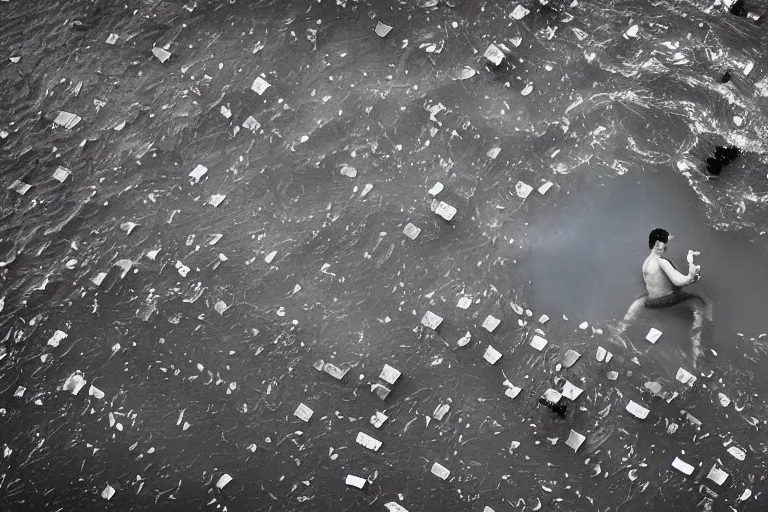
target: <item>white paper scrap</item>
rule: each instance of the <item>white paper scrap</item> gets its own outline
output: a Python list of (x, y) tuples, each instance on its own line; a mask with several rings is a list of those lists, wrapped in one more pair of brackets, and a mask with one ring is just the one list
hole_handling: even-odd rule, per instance
[(217, 207), (223, 202), (226, 197), (226, 195), (218, 194), (214, 194), (208, 199), (207, 203), (215, 207)]
[(445, 480), (450, 476), (450, 471), (439, 463), (435, 462), (431, 469), (431, 473), (440, 478)]
[(543, 195), (545, 194), (552, 188), (553, 184), (551, 181), (547, 181), (537, 189), (540, 194)]
[(388, 512), (407, 512), (409, 511), (402, 506), (395, 502), (389, 502), (384, 505), (387, 508)]
[(677, 457), (672, 461), (672, 466), (676, 469), (687, 475), (691, 475), (695, 469), (694, 466), (687, 463)]
[(464, 310), (468, 309), (472, 302), (471, 298), (462, 296), (459, 300), (457, 304), (457, 307)]
[(714, 482), (718, 485), (723, 485), (728, 478), (729, 474), (717, 467), (717, 464), (713, 464), (713, 465), (707, 476), (708, 479)]
[(443, 320), (443, 318), (435, 314), (428, 310), (424, 315), (421, 320), (421, 324), (433, 330), (435, 330), (439, 327)]
[(520, 20), (530, 13), (530, 11), (526, 8), (518, 4), (512, 12), (510, 16), (516, 20)]
[(532, 341), (531, 339), (530, 346), (531, 346), (536, 349), (536, 350), (541, 351), (545, 348), (547, 344), (547, 340), (537, 335), (534, 335)]
[(502, 354), (496, 350), (496, 349), (489, 345), (486, 350), (483, 357), (487, 361), (491, 364), (495, 364), (502, 356)]
[(352, 475), (347, 475), (345, 483), (347, 485), (355, 487), (361, 490), (365, 485), (367, 481), (365, 479)]
[(76, 371), (68, 377), (63, 386), (63, 390), (71, 392), (73, 395), (77, 395), (86, 383), (84, 376), (80, 371)]
[(520, 198), (525, 199), (529, 196), (533, 189), (533, 187), (519, 180), (515, 188), (517, 194)]
[(309, 422), (313, 414), (313, 410), (301, 402), (295, 411), (294, 415), (305, 422)]
[(258, 94), (261, 95), (271, 86), (267, 81), (260, 77), (257, 77), (252, 84), (251, 89)]
[(421, 231), (422, 230), (411, 223), (407, 223), (403, 231), (403, 233), (411, 239), (414, 240), (417, 238)]
[(375, 29), (375, 33), (380, 37), (386, 37), (388, 34), (393, 28), (393, 27), (383, 23), (379, 21), (376, 26)]
[(376, 429), (381, 428), (381, 427), (388, 418), (389, 417), (382, 413), (377, 411), (374, 416), (371, 417), (371, 423)]
[(680, 382), (684, 384), (689, 384), (687, 385), (692, 386), (697, 379), (694, 375), (680, 367), (676, 375), (676, 379)]
[(438, 182), (436, 182), (436, 183), (428, 192), (430, 195), (434, 196), (441, 192), (444, 188), (442, 183)]
[(582, 393), (584, 391), (567, 380), (563, 388), (562, 394), (567, 398), (573, 401), (575, 401)]
[(648, 333), (646, 337), (646, 340), (653, 344), (655, 344), (658, 340), (662, 334), (662, 332), (654, 328), (651, 328)]
[(562, 398), (562, 394), (555, 389), (549, 388), (544, 393), (541, 397), (553, 404), (559, 403)]
[(82, 118), (75, 114), (64, 111), (60, 111), (54, 121), (54, 124), (61, 126), (67, 129), (72, 129), (80, 122)]
[(640, 419), (645, 419), (648, 415), (650, 411), (642, 406), (631, 400), (626, 406), (626, 410), (636, 417)]
[(575, 431), (571, 429), (569, 436), (566, 442), (566, 445), (572, 448), (576, 452), (586, 439), (586, 437)]
[(359, 432), (355, 441), (362, 446), (373, 451), (378, 451), (382, 445), (382, 443), (374, 438), (362, 432)]
[(189, 177), (193, 178), (196, 183), (198, 181), (207, 173), (208, 169), (207, 167), (198, 164), (189, 174)]
[(434, 212), (445, 220), (450, 221), (453, 219), (457, 212), (456, 208), (442, 201), (440, 201), (436, 206)]
[(481, 326), (489, 332), (493, 332), (500, 324), (502, 320), (498, 319), (491, 315), (488, 315)]
[(510, 398), (514, 399), (515, 398), (519, 395), (523, 388), (517, 387), (509, 383), (504, 382), (507, 389), (505, 391), (505, 395)]
[(68, 178), (71, 173), (67, 168), (60, 166), (54, 171), (53, 179), (62, 183)]
[(114, 45), (118, 40), (119, 38), (118, 34), (112, 33), (110, 33), (110, 34), (106, 40), (106, 44)]
[(115, 493), (115, 489), (108, 484), (104, 489), (101, 494), (101, 497), (109, 501), (114, 495)]
[(25, 195), (31, 188), (31, 185), (19, 180), (16, 180), (7, 188), (16, 192), (21, 195)]
[(746, 452), (742, 449), (735, 445), (733, 445), (728, 448), (728, 453), (732, 455), (735, 458), (741, 461), (744, 461), (746, 456)]
[(484, 53), (484, 57), (494, 64), (495, 66), (499, 66), (503, 61), (505, 57), (504, 53), (494, 44), (490, 44)]
[(58, 347), (61, 341), (68, 337), (68, 334), (60, 330), (56, 330), (47, 343), (50, 346), (54, 347)]
[(394, 385), (401, 375), (401, 372), (393, 367), (387, 364), (385, 364), (379, 376), (380, 379), (386, 382), (391, 385)]
[(222, 489), (229, 483), (234, 479), (228, 474), (223, 474), (219, 479), (217, 482), (216, 486), (218, 489)]
[(95, 386), (91, 385), (89, 389), (89, 395), (94, 397), (95, 398), (100, 400), (104, 398), (105, 396), (104, 392), (95, 387)]
[(153, 47), (152, 50), (153, 55), (162, 63), (164, 63), (171, 57), (171, 53), (163, 48), (159, 47)]

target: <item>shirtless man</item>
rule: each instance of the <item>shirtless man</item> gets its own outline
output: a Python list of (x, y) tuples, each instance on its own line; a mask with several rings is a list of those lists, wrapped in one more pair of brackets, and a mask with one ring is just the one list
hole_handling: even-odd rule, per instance
[(643, 263), (642, 270), (647, 292), (633, 302), (623, 320), (618, 327), (617, 333), (619, 337), (643, 308), (658, 309), (665, 308), (682, 304), (692, 309), (694, 317), (691, 333), (691, 339), (693, 347), (693, 365), (695, 368), (697, 359), (700, 354), (701, 334), (705, 317), (711, 321), (712, 317), (711, 305), (700, 296), (682, 291), (681, 288), (699, 280), (700, 276), (699, 267), (690, 262), (688, 275), (681, 274), (670, 261), (662, 257), (667, 247), (670, 237), (666, 230), (658, 228), (652, 231), (649, 236), (649, 246), (651, 253)]

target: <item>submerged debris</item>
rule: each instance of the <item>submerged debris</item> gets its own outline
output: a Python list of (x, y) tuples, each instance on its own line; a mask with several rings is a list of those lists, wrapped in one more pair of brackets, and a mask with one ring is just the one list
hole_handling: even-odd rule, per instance
[(431, 471), (432, 474), (444, 480), (448, 478), (450, 474), (450, 471), (439, 463), (435, 462), (432, 466)]
[(443, 320), (443, 318), (435, 314), (428, 310), (424, 315), (421, 320), (421, 324), (433, 330), (437, 330)]

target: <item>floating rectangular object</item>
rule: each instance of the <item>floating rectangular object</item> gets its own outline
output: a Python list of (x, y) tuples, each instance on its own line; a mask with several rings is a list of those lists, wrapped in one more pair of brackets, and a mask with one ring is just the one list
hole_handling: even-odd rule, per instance
[(198, 165), (189, 173), (189, 177), (193, 178), (195, 182), (199, 181), (207, 172), (208, 168), (202, 165)]
[(429, 188), (428, 194), (435, 196), (443, 190), (443, 184), (440, 182), (436, 182), (436, 183), (430, 190)]
[(549, 388), (544, 393), (542, 396), (543, 399), (553, 404), (558, 404), (562, 398), (562, 394), (555, 389)]
[(448, 478), (450, 474), (450, 471), (439, 463), (435, 462), (431, 469), (431, 473), (436, 476), (444, 480)]
[(538, 319), (539, 323), (543, 325), (544, 324), (549, 321), (550, 317), (547, 316), (549, 315), (544, 314)]
[(119, 38), (118, 34), (112, 33), (110, 33), (110, 34), (106, 40), (106, 44), (114, 45), (118, 40)]
[(248, 116), (248, 117), (244, 122), (242, 126), (246, 129), (252, 132), (253, 132), (257, 131), (260, 127), (260, 123), (252, 116)]
[(456, 208), (442, 201), (440, 201), (436, 206), (434, 212), (445, 220), (450, 221), (453, 219), (457, 212)]
[(100, 400), (104, 398), (105, 396), (104, 392), (95, 387), (95, 386), (91, 385), (89, 389), (89, 396), (93, 396), (95, 398)]
[(383, 23), (380, 20), (375, 27), (375, 32), (378, 36), (383, 38), (387, 36), (389, 32), (393, 29), (393, 27)]
[(441, 403), (435, 410), (433, 413), (433, 416), (436, 420), (441, 421), (444, 416), (448, 413), (450, 409), (450, 405), (446, 403)]
[(498, 147), (493, 147), (486, 153), (489, 158), (492, 159), (496, 159), (499, 154), (502, 148)]
[(487, 331), (492, 333), (500, 324), (501, 320), (496, 318), (492, 315), (488, 315), (481, 326), (487, 330)]
[(596, 359), (598, 362), (602, 362), (606, 359), (607, 352), (603, 347), (599, 346), (598, 347), (596, 353)]
[(531, 346), (536, 349), (536, 350), (541, 351), (545, 348), (547, 344), (547, 340), (537, 335), (534, 335), (532, 341), (531, 339), (530, 346)]
[(662, 334), (662, 332), (654, 328), (651, 328), (646, 336), (646, 340), (653, 344), (655, 344), (658, 340)]
[(70, 172), (66, 167), (59, 166), (54, 172), (53, 179), (62, 183), (70, 176)]
[(522, 388), (517, 387), (511, 384), (506, 385), (507, 389), (505, 391), (505, 395), (510, 398), (514, 399), (515, 398), (519, 395), (522, 390)]
[(388, 418), (389, 417), (382, 413), (377, 411), (374, 416), (372, 416), (370, 421), (373, 426), (378, 429), (384, 424)]
[(566, 382), (563, 388), (562, 395), (571, 400), (574, 401), (582, 394), (583, 390), (580, 388), (574, 385), (569, 381)]
[(510, 15), (510, 16), (516, 20), (520, 20), (530, 13), (530, 11), (526, 8), (520, 5), (517, 5)]
[(472, 302), (472, 300), (468, 297), (461, 297), (457, 303), (457, 307), (464, 310), (468, 309)]
[(533, 189), (531, 186), (519, 180), (515, 188), (517, 194), (520, 198), (525, 199), (529, 196)]
[(389, 502), (384, 505), (387, 508), (388, 512), (407, 512), (409, 511), (397, 503), (395, 502)]
[(371, 386), (371, 392), (377, 395), (381, 400), (385, 400), (392, 390), (380, 383), (376, 383)]
[(251, 89), (258, 94), (261, 95), (271, 86), (267, 81), (260, 77), (257, 77), (252, 84)]
[(631, 400), (626, 406), (626, 410), (636, 417), (640, 419), (645, 419), (648, 415), (650, 411), (642, 406)]
[(104, 489), (101, 494), (102, 498), (108, 501), (113, 497), (115, 493), (115, 489), (108, 484)]
[(692, 474), (695, 469), (693, 466), (687, 463), (676, 457), (672, 463), (672, 466), (676, 469), (689, 476)]
[(218, 194), (214, 194), (208, 199), (207, 203), (215, 207), (217, 207), (223, 202), (226, 197), (226, 195)]
[(355, 487), (359, 489), (363, 489), (367, 481), (365, 479), (352, 475), (347, 475), (345, 482), (347, 485)]
[(496, 350), (496, 349), (489, 345), (486, 350), (483, 357), (487, 361), (491, 364), (495, 364), (502, 356), (502, 354)]
[(746, 456), (746, 452), (742, 449), (735, 445), (732, 446), (726, 451), (738, 460), (743, 461), (744, 461)]
[(503, 61), (505, 57), (504, 53), (494, 44), (490, 44), (484, 53), (484, 57), (496, 66), (499, 66)]
[(49, 340), (48, 339), (47, 345), (54, 347), (58, 347), (61, 341), (68, 337), (68, 334), (60, 330), (56, 330)]
[(578, 360), (581, 356), (581, 354), (573, 350), (569, 349), (565, 354), (563, 360), (563, 365), (565, 368), (569, 368), (573, 366)]
[(362, 446), (373, 451), (378, 451), (382, 445), (382, 443), (374, 438), (362, 432), (359, 432), (355, 441)]
[(87, 382), (84, 377), (84, 375), (79, 371), (77, 371), (72, 374), (67, 379), (62, 387), (63, 391), (70, 391), (73, 395), (77, 395)]
[(410, 222), (405, 225), (403, 232), (409, 239), (415, 240), (419, 235), (422, 229), (417, 227)]
[(729, 474), (717, 467), (717, 464), (713, 464), (713, 465), (707, 476), (708, 479), (714, 482), (718, 485), (723, 485), (728, 478)]
[(694, 375), (687, 371), (682, 368), (679, 368), (675, 379), (684, 384), (688, 384), (689, 386), (693, 386), (693, 385), (697, 379)]
[(75, 127), (80, 122), (82, 118), (75, 114), (64, 111), (60, 111), (54, 121), (54, 124), (61, 126), (67, 129), (71, 129)]
[(25, 195), (31, 188), (32, 186), (20, 180), (16, 180), (7, 188), (16, 192), (21, 195)]
[(540, 194), (543, 195), (547, 193), (551, 188), (553, 185), (552, 181), (547, 181), (537, 189)]
[(386, 382), (393, 386), (401, 375), (401, 372), (387, 364), (385, 364), (384, 367), (379, 376), (380, 379)]
[(218, 489), (222, 489), (229, 483), (234, 479), (228, 474), (225, 474), (221, 476), (217, 482), (216, 486)]
[(321, 370), (338, 380), (342, 380), (349, 370), (349, 368), (342, 369), (335, 365), (331, 363), (324, 363)]
[(156, 46), (152, 48), (152, 53), (161, 63), (165, 63), (171, 56), (172, 54), (163, 48)]
[(569, 436), (566, 442), (566, 445), (572, 448), (576, 452), (586, 439), (586, 437), (575, 431), (571, 429)]
[(301, 402), (295, 411), (294, 415), (305, 422), (309, 422), (313, 414), (313, 410)]
[(424, 315), (421, 320), (421, 324), (433, 330), (435, 330), (439, 327), (443, 320), (443, 318), (435, 314), (428, 310)]

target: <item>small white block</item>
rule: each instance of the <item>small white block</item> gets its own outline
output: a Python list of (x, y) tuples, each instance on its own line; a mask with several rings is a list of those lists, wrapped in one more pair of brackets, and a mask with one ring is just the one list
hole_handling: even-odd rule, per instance
[(484, 53), (484, 57), (497, 66), (501, 64), (505, 57), (504, 53), (494, 44), (490, 44)]
[(571, 429), (569, 436), (566, 442), (566, 445), (572, 448), (576, 452), (586, 439), (586, 437), (575, 431)]
[(551, 188), (554, 184), (550, 181), (548, 181), (542, 185), (538, 188), (538, 192), (542, 195), (546, 194)]
[(362, 446), (373, 451), (378, 451), (382, 445), (382, 443), (374, 438), (362, 432), (359, 432), (355, 441)]
[(486, 350), (483, 357), (487, 361), (491, 364), (495, 364), (503, 355), (495, 349), (489, 345)]
[(208, 170), (208, 168), (202, 165), (198, 165), (189, 173), (189, 177), (193, 178), (195, 182), (196, 182), (206, 174)]
[(506, 396), (513, 399), (517, 397), (520, 393), (522, 390), (522, 388), (517, 387), (513, 385), (510, 383), (509, 384), (505, 383), (506, 388), (505, 393)]
[(511, 14), (511, 17), (517, 20), (520, 20), (530, 13), (530, 11), (526, 8), (520, 5), (517, 5)]
[(421, 324), (433, 330), (435, 330), (439, 327), (443, 320), (443, 318), (435, 314), (428, 310), (424, 315), (421, 320)]
[(110, 33), (110, 34), (106, 40), (106, 44), (114, 45), (118, 40), (119, 38), (118, 34), (112, 33)]
[(707, 476), (707, 478), (714, 482), (718, 485), (723, 485), (728, 478), (729, 474), (717, 467), (717, 464), (713, 464), (713, 465)]
[(464, 310), (468, 309), (472, 302), (472, 299), (468, 297), (461, 297), (457, 303), (457, 307)]
[(393, 28), (393, 27), (383, 23), (379, 21), (376, 26), (375, 29), (375, 33), (380, 37), (386, 37), (388, 34)]
[(519, 180), (515, 188), (517, 194), (520, 198), (524, 199), (528, 197), (533, 190), (533, 187)]
[(489, 332), (493, 332), (497, 328), (501, 321), (489, 314), (481, 326)]
[(746, 452), (742, 449), (737, 446), (733, 445), (728, 448), (728, 453), (738, 460), (743, 461), (744, 461), (746, 456)]
[(532, 341), (531, 339), (530, 346), (531, 346), (536, 349), (536, 350), (541, 351), (545, 348), (547, 344), (547, 340), (537, 335), (534, 335)]
[(544, 399), (554, 404), (559, 403), (562, 398), (562, 394), (555, 389), (549, 388), (544, 393), (542, 396)]
[(391, 385), (394, 385), (401, 375), (401, 372), (387, 364), (385, 364), (384, 367), (379, 376), (380, 379), (386, 382)]
[(242, 126), (244, 128), (253, 132), (257, 131), (260, 127), (260, 123), (252, 116), (248, 116), (248, 117), (244, 122)]
[(371, 417), (371, 423), (376, 429), (381, 428), (381, 427), (388, 418), (389, 417), (382, 413), (377, 411), (374, 416)]
[(550, 318), (546, 314), (542, 314), (538, 321), (539, 321), (540, 324), (546, 324)]
[(436, 184), (427, 192), (431, 195), (434, 196), (441, 192), (444, 188), (442, 183), (440, 182), (436, 182)]
[(672, 461), (672, 466), (676, 469), (687, 475), (691, 475), (695, 469), (694, 466), (687, 463), (677, 457)]
[(260, 77), (257, 77), (252, 84), (251, 89), (258, 94), (261, 95), (271, 86), (267, 81)]
[(48, 339), (47, 345), (54, 347), (58, 347), (61, 341), (68, 337), (68, 334), (60, 330), (56, 330), (49, 340)]
[(387, 508), (388, 512), (409, 512), (407, 509), (395, 502), (389, 502), (384, 505)]
[(355, 487), (361, 490), (365, 485), (367, 481), (365, 479), (352, 475), (347, 475), (345, 483), (347, 485)]
[(70, 129), (74, 128), (80, 122), (82, 118), (80, 116), (64, 111), (60, 111), (54, 121), (55, 124)]
[(453, 219), (457, 212), (456, 208), (442, 201), (440, 201), (435, 208), (434, 212), (445, 220), (450, 221)]
[(584, 321), (586, 322), (582, 322), (579, 326), (580, 329), (584, 330), (588, 328), (588, 322)]
[(403, 233), (408, 237), (413, 240), (417, 238), (421, 231), (422, 230), (411, 223), (408, 223), (404, 228)]
[(160, 47), (153, 47), (152, 50), (153, 55), (162, 63), (166, 62), (171, 56), (171, 53), (164, 49)]
[(111, 485), (107, 485), (104, 489), (101, 494), (101, 497), (109, 501), (114, 495), (115, 494), (115, 490)]
[(69, 170), (68, 169), (61, 166), (60, 166), (54, 171), (53, 178), (55, 180), (63, 183), (69, 176), (71, 174)]
[(606, 359), (607, 352), (603, 347), (599, 346), (598, 347), (596, 353), (596, 359), (598, 362), (602, 362)]
[(577, 399), (581, 395), (583, 391), (582, 389), (574, 385), (570, 381), (566, 381), (565, 385), (564, 385), (562, 394), (567, 398), (573, 401)]
[(301, 402), (295, 411), (294, 415), (305, 422), (309, 422), (313, 414), (313, 410)]
[(215, 207), (217, 207), (223, 202), (226, 197), (226, 195), (218, 194), (214, 194), (209, 198), (208, 203), (209, 204)]
[(648, 333), (646, 337), (646, 340), (653, 344), (655, 344), (658, 340), (662, 334), (662, 332), (654, 328), (651, 328)]
[(694, 384), (697, 379), (694, 375), (687, 371), (682, 368), (679, 368), (675, 379), (684, 384), (688, 384), (690, 387)]
[(439, 463), (435, 462), (431, 469), (431, 473), (440, 478), (445, 480), (450, 476), (450, 471)]
[(218, 489), (222, 489), (229, 483), (234, 479), (230, 476), (231, 475), (225, 474), (221, 476), (217, 482), (216, 486)]
[(648, 415), (650, 411), (642, 406), (631, 400), (626, 406), (626, 410), (636, 417), (640, 419), (645, 419)]

